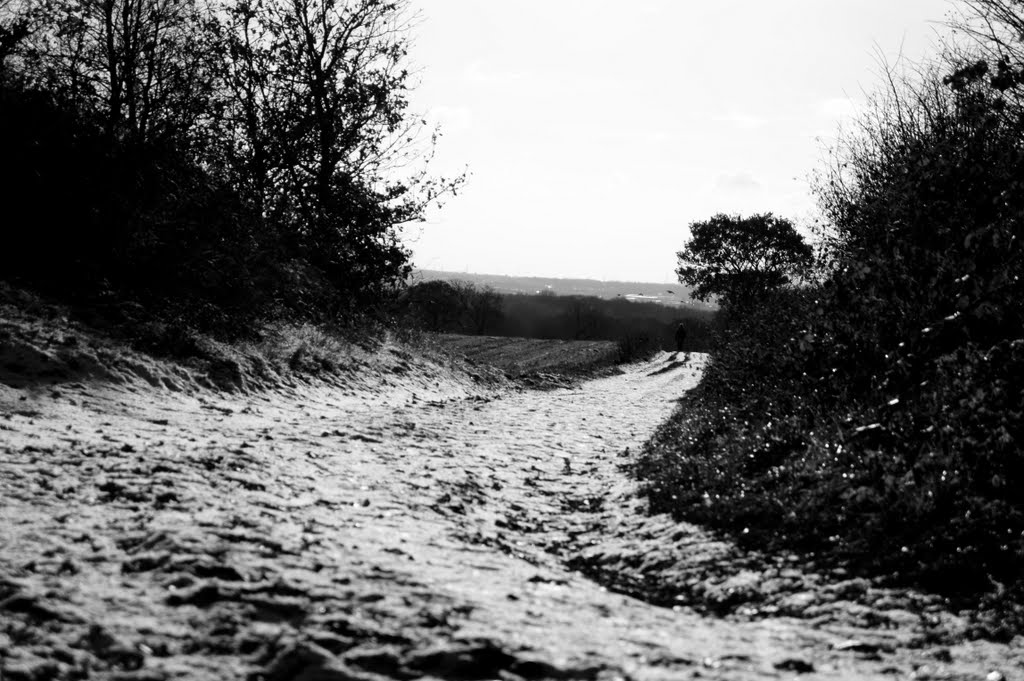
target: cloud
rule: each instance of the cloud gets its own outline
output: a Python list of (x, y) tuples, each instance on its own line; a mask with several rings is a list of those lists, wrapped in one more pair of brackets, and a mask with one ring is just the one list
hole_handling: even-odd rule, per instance
[(664, 14), (664, 7), (660, 3), (646, 2), (641, 2), (636, 5), (636, 10), (641, 16), (650, 17), (656, 17)]
[(715, 189), (719, 191), (738, 192), (747, 193), (760, 191), (763, 185), (758, 181), (748, 172), (740, 172), (736, 173), (729, 173), (718, 176), (715, 181)]
[(464, 80), (473, 84), (490, 86), (495, 85), (502, 86), (527, 80), (529, 75), (525, 72), (519, 71), (509, 71), (489, 68), (479, 61), (475, 61), (466, 65), (462, 74)]
[(631, 184), (632, 178), (622, 171), (613, 171), (604, 178), (608, 188), (615, 190), (621, 189)]
[(769, 122), (765, 118), (754, 115), (741, 112), (732, 111), (727, 114), (715, 117), (715, 120), (728, 123), (742, 130), (754, 130), (765, 126)]

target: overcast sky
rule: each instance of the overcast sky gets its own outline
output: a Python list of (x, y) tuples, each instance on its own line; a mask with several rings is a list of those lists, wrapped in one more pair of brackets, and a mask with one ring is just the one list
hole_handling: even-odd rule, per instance
[(797, 219), (809, 219), (815, 210), (808, 184), (840, 122), (878, 82), (879, 52), (892, 60), (900, 51), (913, 60), (932, 54), (954, 4), (947, 0), (419, 0), (421, 16), (411, 57), (422, 72), (412, 106), (444, 126), (435, 168), (454, 173), (467, 166), (471, 177), (459, 196), (406, 233), (417, 267), (486, 273), (672, 282), (675, 255), (686, 237), (686, 224), (719, 213), (771, 212)]

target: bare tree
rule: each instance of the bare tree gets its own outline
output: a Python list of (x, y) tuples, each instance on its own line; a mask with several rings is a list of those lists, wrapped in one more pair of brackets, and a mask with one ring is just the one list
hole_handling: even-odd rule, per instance
[(228, 45), (225, 73), (229, 115), (237, 124), (237, 150), (263, 210), (288, 224), (297, 241), (334, 280), (358, 281), (390, 271), (389, 277), (402, 278), (407, 257), (398, 240), (397, 227), (422, 218), (427, 207), (461, 184), (461, 180), (434, 179), (426, 173), (434, 138), (427, 136), (423, 121), (408, 112), (408, 93), (413, 84), (406, 62), (409, 36), (414, 18), (405, 0), (231, 0), (221, 19), (222, 40)]
[(216, 50), (205, 27), (204, 9), (197, 0), (42, 0), (33, 6), (33, 14), (41, 29), (33, 33), (26, 56), (37, 81), (79, 107), (100, 115), (110, 136), (136, 143), (185, 139), (209, 118), (213, 84), (213, 67)]
[(967, 45), (947, 46), (947, 61), (960, 64), (960, 68), (948, 77), (946, 83), (956, 88), (984, 79), (992, 87), (1002, 93), (1003, 98), (1019, 107), (1024, 105), (1024, 27), (1024, 4), (1017, 0), (964, 0), (969, 11), (960, 15), (953, 26), (968, 37)]

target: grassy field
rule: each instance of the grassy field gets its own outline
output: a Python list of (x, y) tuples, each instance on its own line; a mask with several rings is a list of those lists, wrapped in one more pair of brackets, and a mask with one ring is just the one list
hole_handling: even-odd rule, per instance
[(463, 355), (471, 362), (496, 367), (514, 378), (543, 374), (582, 375), (613, 365), (618, 362), (620, 351), (618, 344), (610, 341), (573, 341), (450, 334), (440, 334), (438, 339), (442, 346), (455, 353)]

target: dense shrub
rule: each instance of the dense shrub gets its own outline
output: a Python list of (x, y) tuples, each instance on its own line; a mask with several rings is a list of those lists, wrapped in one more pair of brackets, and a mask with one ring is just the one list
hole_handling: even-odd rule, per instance
[(170, 149), (152, 145), (130, 149), (109, 143), (102, 130), (89, 117), (55, 104), (45, 93), (8, 87), (0, 89), (0, 145), (4, 159), (0, 172), (0, 191), (5, 207), (3, 234), (6, 247), (0, 251), (0, 268), (7, 279), (74, 302), (101, 304), (109, 300), (132, 301), (152, 310), (187, 312), (194, 322), (217, 328), (224, 319), (265, 312), (274, 294), (262, 277), (277, 254), (272, 236), (259, 230), (259, 219), (232, 188)]
[[(915, 84), (895, 82), (844, 148), (818, 190), (830, 230), (823, 248), (828, 266), (814, 286), (781, 292), (741, 314), (726, 312), (727, 330), (700, 387), (649, 445), (638, 468), (656, 508), (733, 531), (744, 541), (805, 549), (826, 560), (922, 584), (965, 599), (1007, 590), (1024, 599), (1024, 500), (1017, 491), (1024, 485), (1024, 307), (1022, 240), (1024, 232), (1024, 113), (976, 61), (950, 66), (947, 78), (933, 76)], [(1019, 612), (1001, 633), (1024, 623)]]
[(422, 121), (407, 111), (411, 76), (405, 65), (410, 28), (406, 1), (348, 0), (338, 3), (126, 0), (37, 3), (0, 1), (0, 200), (6, 217), (0, 224), (0, 278), (93, 308), (114, 307), (228, 334), (246, 334), (256, 318), (294, 317), (303, 320), (342, 322), (363, 314), (404, 281), (411, 268), (400, 230), (462, 181), (433, 178), (425, 172), (430, 143), (419, 134)]

